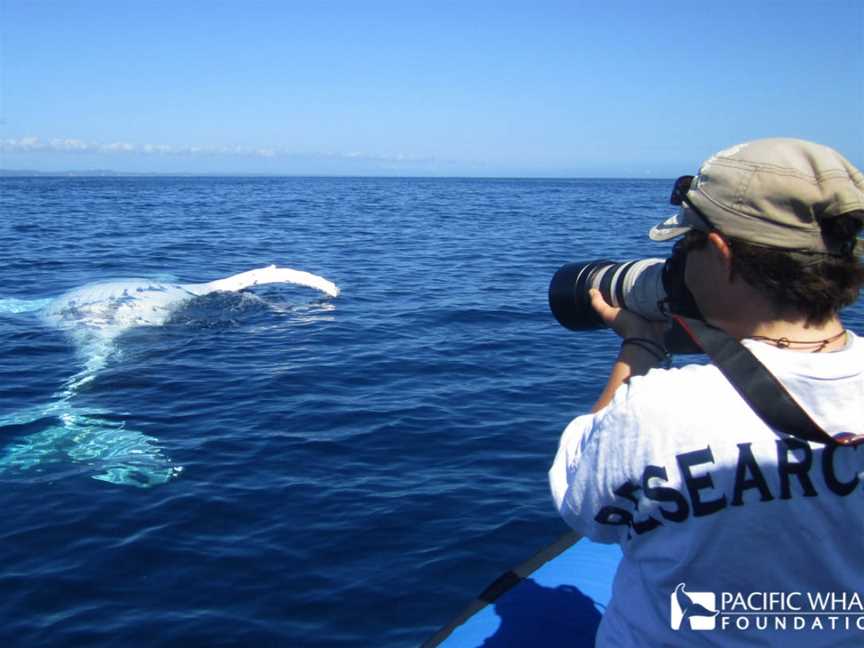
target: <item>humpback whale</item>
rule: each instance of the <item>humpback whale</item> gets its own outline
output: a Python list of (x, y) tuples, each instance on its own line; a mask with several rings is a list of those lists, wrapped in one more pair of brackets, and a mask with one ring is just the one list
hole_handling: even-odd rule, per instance
[(54, 298), (33, 300), (0, 299), (0, 313), (37, 313), (46, 324), (64, 331), (75, 346), (83, 365), (45, 405), (0, 417), (0, 429), (29, 432), (0, 449), (0, 476), (13, 471), (29, 471), (49, 463), (63, 463), (78, 467), (72, 472), (87, 472), (95, 479), (117, 484), (145, 487), (167, 482), (183, 470), (162, 453), (155, 438), (127, 428), (117, 414), (76, 406), (73, 401), (80, 388), (94, 378), (117, 350), (116, 339), (128, 329), (143, 326), (159, 326), (167, 322), (179, 306), (204, 295), (222, 291), (238, 292), (258, 285), (285, 283), (313, 288), (331, 297), (337, 297), (340, 291), (332, 282), (311, 273), (270, 265), (206, 283), (179, 284), (140, 278), (95, 282), (68, 291)]

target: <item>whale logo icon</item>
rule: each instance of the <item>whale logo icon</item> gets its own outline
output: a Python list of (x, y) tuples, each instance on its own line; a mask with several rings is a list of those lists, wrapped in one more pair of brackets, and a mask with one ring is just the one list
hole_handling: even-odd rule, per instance
[(687, 624), (691, 630), (713, 630), (716, 626), (716, 618), (720, 612), (716, 608), (716, 595), (712, 592), (686, 592), (684, 583), (679, 583), (670, 597), (670, 625), (673, 630), (678, 630)]

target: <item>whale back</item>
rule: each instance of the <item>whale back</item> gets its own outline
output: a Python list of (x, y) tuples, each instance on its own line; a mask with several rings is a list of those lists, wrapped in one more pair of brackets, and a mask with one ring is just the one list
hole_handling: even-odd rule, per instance
[(52, 300), (43, 311), (43, 316), (50, 324), (65, 330), (83, 327), (94, 329), (129, 328), (134, 326), (159, 325), (165, 323), (175, 305), (197, 295), (180, 285), (133, 278), (114, 281), (91, 283), (69, 291)]

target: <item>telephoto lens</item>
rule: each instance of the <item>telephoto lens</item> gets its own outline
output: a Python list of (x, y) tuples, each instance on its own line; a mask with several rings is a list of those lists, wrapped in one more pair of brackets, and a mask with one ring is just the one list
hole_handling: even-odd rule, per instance
[(660, 321), (666, 319), (660, 303), (667, 299), (663, 276), (666, 260), (651, 258), (620, 263), (606, 260), (570, 263), (560, 268), (552, 278), (549, 288), (549, 305), (558, 322), (568, 329), (580, 331), (606, 327), (591, 305), (589, 289), (597, 288), (609, 304), (632, 311), (647, 319)]

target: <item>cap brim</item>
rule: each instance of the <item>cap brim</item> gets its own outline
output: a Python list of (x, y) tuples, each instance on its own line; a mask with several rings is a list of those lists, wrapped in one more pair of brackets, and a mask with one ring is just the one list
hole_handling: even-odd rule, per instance
[(679, 212), (661, 223), (653, 227), (649, 232), (650, 239), (656, 241), (666, 241), (680, 236), (684, 234), (692, 228), (692, 226), (686, 217), (685, 209), (681, 208)]

